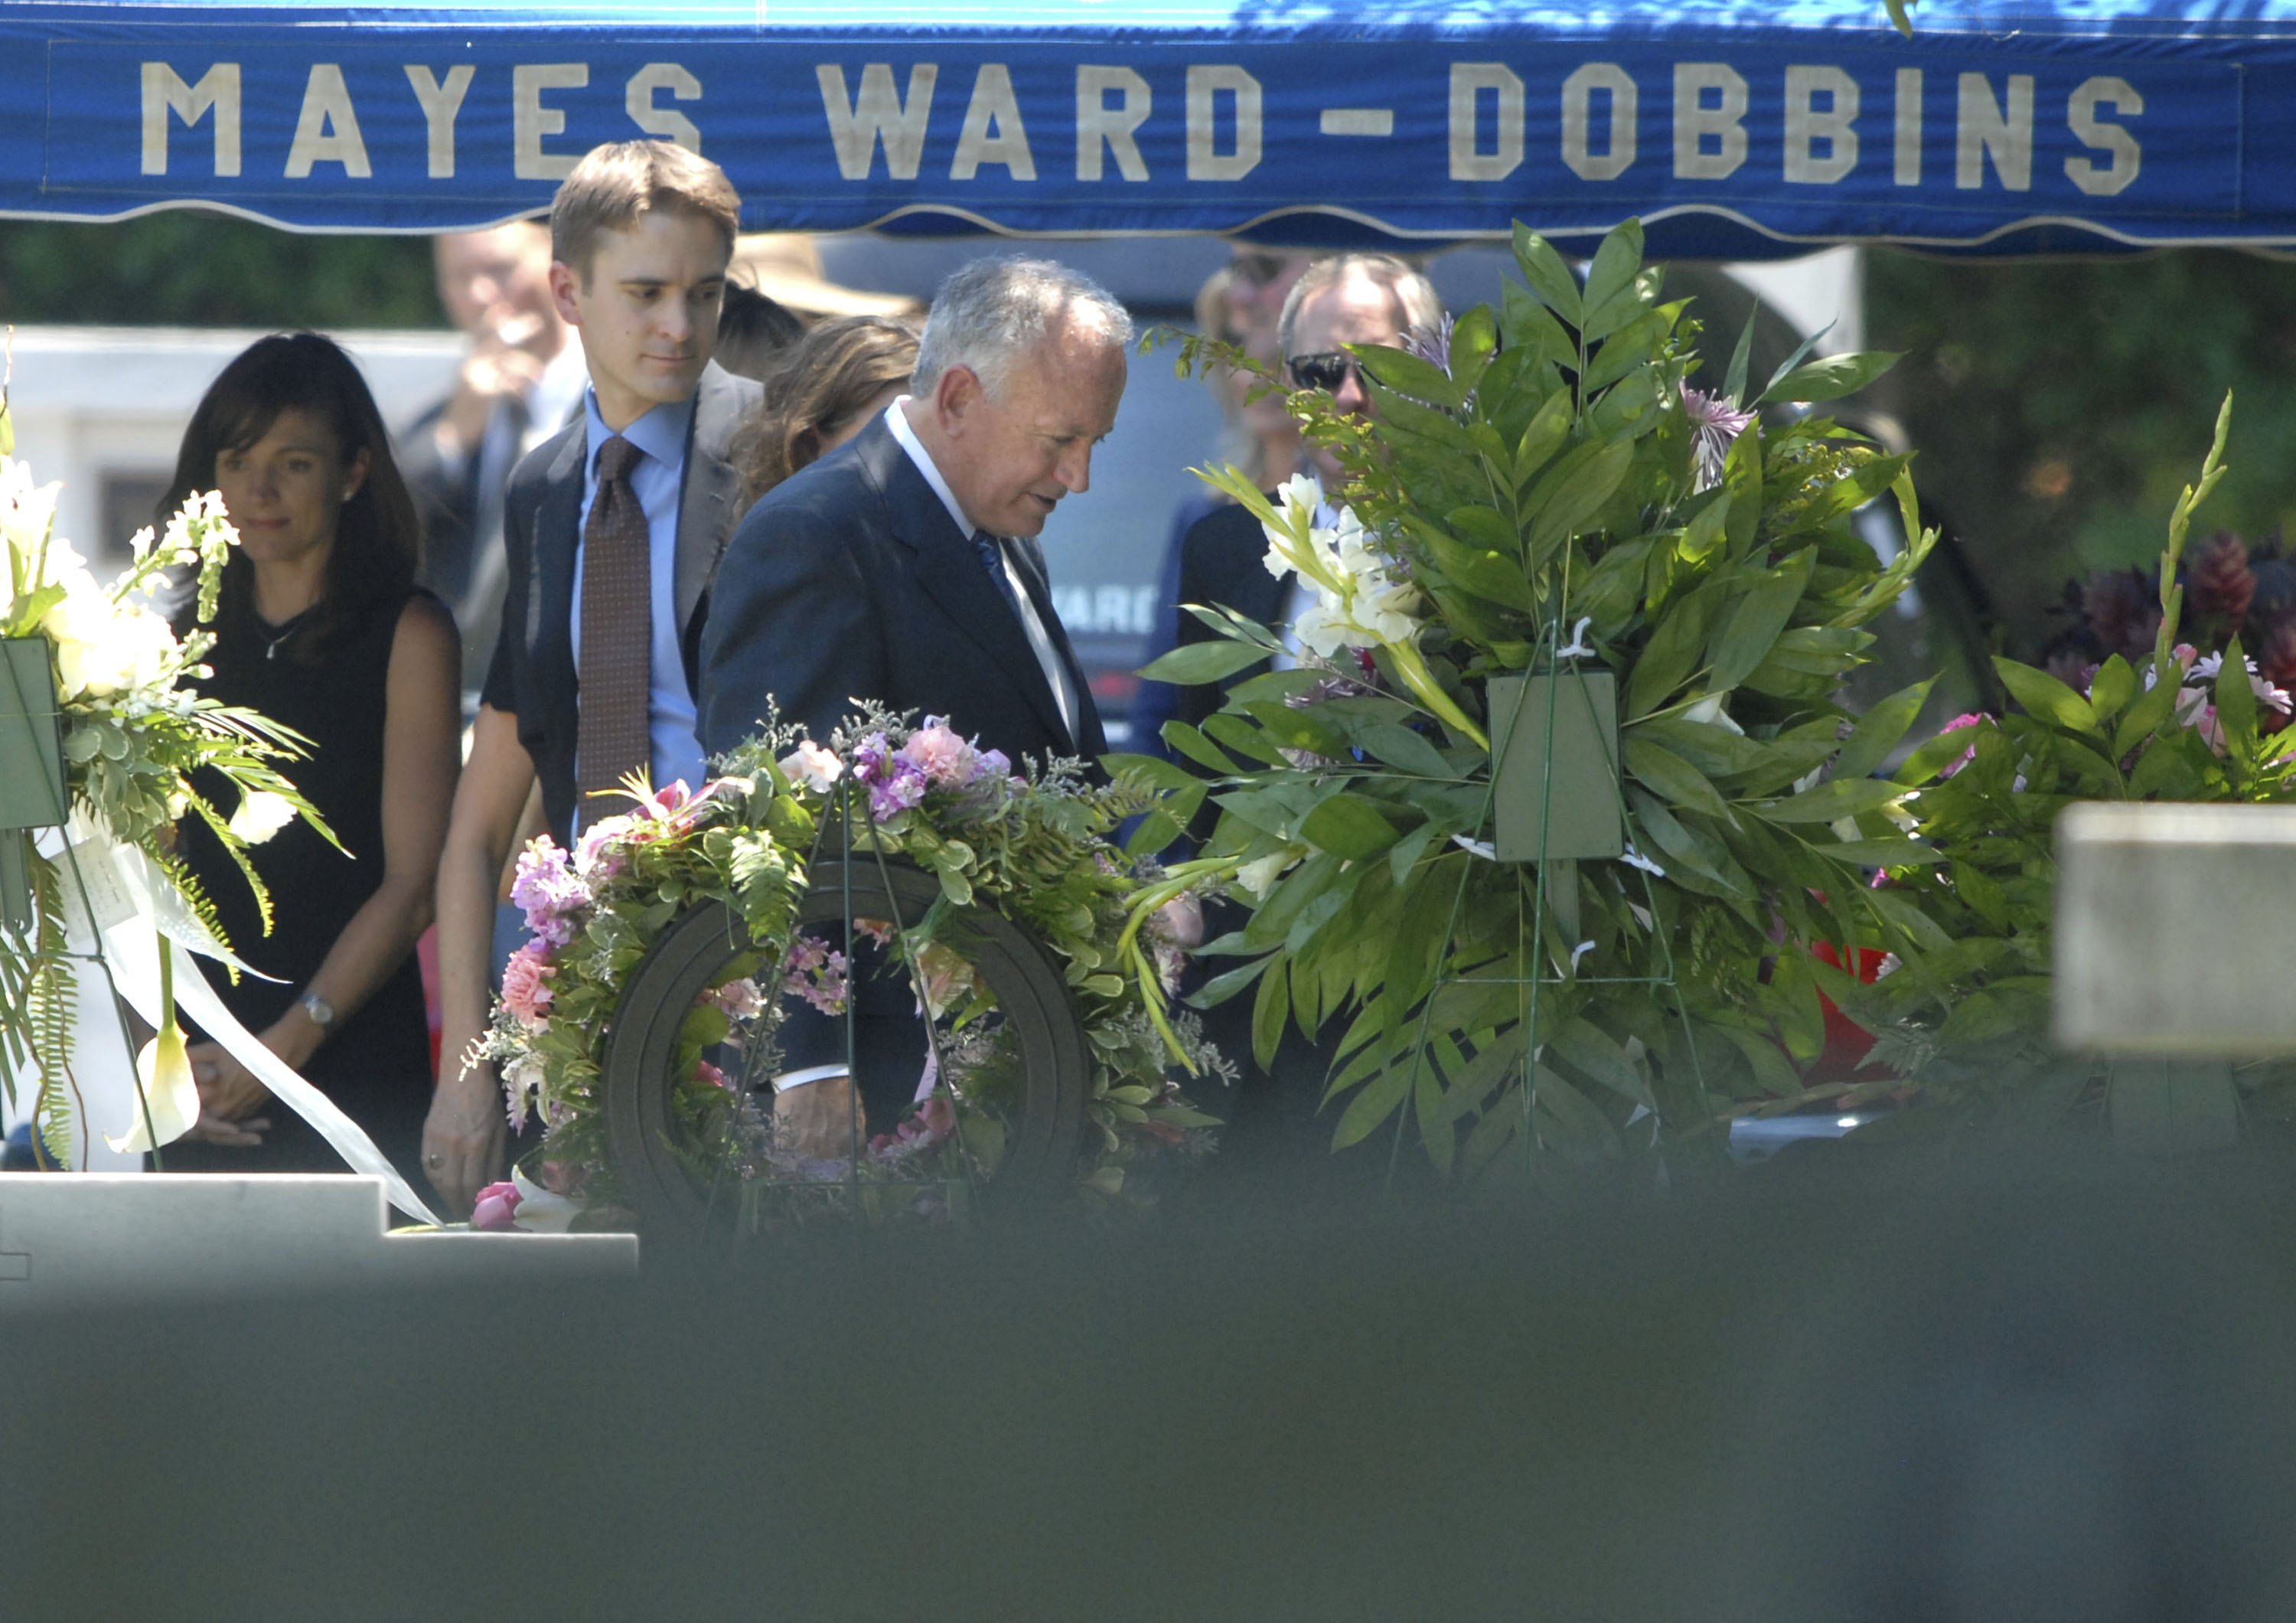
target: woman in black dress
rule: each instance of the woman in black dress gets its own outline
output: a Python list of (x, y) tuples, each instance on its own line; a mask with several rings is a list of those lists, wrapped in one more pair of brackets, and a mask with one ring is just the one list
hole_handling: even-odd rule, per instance
[[(434, 877), (457, 770), (458, 641), (450, 612), (414, 585), (421, 528), (373, 401), (354, 363), (329, 339), (301, 333), (262, 339), (230, 363), (207, 393), (187, 429), (163, 516), (194, 491), (218, 490), (241, 540), (225, 572), (203, 694), (256, 710), (311, 739), (311, 757), (283, 768), (341, 841), (338, 851), (298, 820), (249, 853), (270, 893), (275, 920), (268, 935), (232, 858), (196, 817), (179, 824), (177, 851), (212, 902), (234, 953), (275, 981), (243, 976), (235, 987), (222, 967), (202, 958), (201, 968), (242, 1023), (345, 1110), (410, 1177), (431, 1091), (427, 1024), (414, 944), (431, 919)], [(203, 1110), (193, 1133), (160, 1151), (167, 1170), (341, 1171), (340, 1158), (218, 1044), (201, 1042), (188, 1050)]]

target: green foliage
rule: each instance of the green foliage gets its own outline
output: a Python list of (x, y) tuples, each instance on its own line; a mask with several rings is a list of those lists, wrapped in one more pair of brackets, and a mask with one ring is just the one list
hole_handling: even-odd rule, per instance
[[(1913, 751), (1896, 774), (1930, 862), (1889, 871), (1890, 902), (1921, 922), (1913, 945), (1898, 948), (1901, 967), (1871, 987), (1826, 970), (1827, 989), (1849, 1014), (1882, 1036), (1879, 1058), (1900, 1075), (1930, 1090), (1952, 1117), (2006, 1108), (2049, 1109), (2096, 1095), (2102, 1065), (2054, 1052), (2048, 1033), (2055, 879), (2054, 830), (2058, 815), (2073, 801), (2169, 801), (2269, 803), (2296, 799), (2296, 729), (2258, 704), (2247, 660), (2235, 638), (2215, 668), (2173, 644), (2177, 569), (2194, 511), (2222, 481), (2232, 403), (2226, 397), (2201, 476), (2175, 502), (2159, 575), (2167, 618), (2154, 656), (2139, 671), (2117, 655), (2103, 663), (2082, 693), (2046, 672), (2000, 658), (1996, 670), (2018, 709), (2000, 717), (1974, 717)], [(2286, 1075), (2251, 1073), (2251, 1084)]]
[[(1300, 666), (1238, 683), (1224, 713), (1174, 746), (1200, 762), (1216, 739), (1219, 825), (1195, 869), (1228, 875), (1258, 908), (1246, 929), (1205, 950), (1250, 960), (1202, 994), (1207, 1002), (1250, 991), (1263, 1059), (1285, 1024), (1337, 1031), (1335, 1141), (1349, 1143), (1389, 1125), (1416, 1133), (1439, 1167), (1480, 1168), (1528, 1128), (1541, 1147), (1578, 1158), (1632, 1155), (1652, 1141), (1629, 1120), (1647, 1111), (1665, 1134), (1694, 1133), (1751, 1102), (1797, 1097), (1821, 1032), (1816, 981), (1796, 969), (1763, 973), (1787, 942), (1900, 943), (1910, 927), (1865, 886), (1865, 864), (1909, 857), (1892, 785), (1865, 780), (1909, 728), (1924, 690), (1898, 696), (1856, 725), (1833, 696), (1873, 638), (1861, 628), (1893, 600), (1926, 554), (1903, 463), (1823, 419), (1777, 412), (1757, 418), (1705, 474), (1683, 388), (1696, 374), (1696, 323), (1666, 301), (1632, 221), (1607, 238), (1581, 290), (1549, 245), (1517, 228), (1521, 284), (1457, 320), (1445, 366), (1395, 349), (1357, 348), (1379, 413), (1375, 428), (1334, 416), (1327, 395), (1289, 397), (1309, 440), (1332, 448), (1350, 474), (1340, 530), (1308, 535), (1295, 491), (1275, 510), (1229, 472), (1215, 481), (1261, 513), (1276, 554), (1348, 573), (1296, 627), (1315, 651)], [(1623, 779), (1568, 789), (1623, 797), (1629, 860), (1503, 865), (1488, 860), (1494, 818), (1485, 683), (1584, 657), (1618, 672), (1623, 704)], [(1769, 392), (1781, 399), (1831, 398), (1872, 378), (1889, 358), (1850, 357), (1782, 368)], [(1886, 569), (1848, 526), (1853, 510), (1890, 491), (1900, 501), (1912, 544)], [(1417, 595), (1404, 635), (1365, 608), (1401, 575)], [(1350, 567), (1350, 523), (1368, 538)]]
[(2205, 422), (2228, 389), (2243, 400), (2243, 457), (2210, 507), (2210, 523), (2257, 539), (2296, 528), (2296, 491), (2285, 472), (2296, 463), (2296, 282), (2279, 261), (2241, 252), (2188, 249), (2151, 256), (2000, 261), (1941, 260), (1878, 249), (1866, 256), (1867, 334), (1873, 342), (1913, 357), (1889, 378), (1881, 397), (1922, 450), (1920, 482), (1925, 506), (1953, 537), (1998, 616), (1999, 651), (2031, 660), (2057, 626), (2048, 614), (2068, 578), (2154, 561), (2161, 545), (2160, 520), (2190, 475), (2194, 424)]
[(0, 222), (0, 323), (241, 326), (258, 329), (445, 326), (436, 296), (430, 240), (422, 235), (365, 236), (293, 234), (243, 219), (189, 210), (168, 210), (116, 223)]

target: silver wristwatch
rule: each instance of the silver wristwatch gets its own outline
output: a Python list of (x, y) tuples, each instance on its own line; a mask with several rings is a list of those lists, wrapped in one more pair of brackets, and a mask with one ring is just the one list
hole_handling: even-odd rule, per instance
[(314, 992), (307, 990), (297, 998), (297, 1005), (303, 1009), (313, 1024), (324, 1031), (330, 1026), (335, 1017), (335, 1011), (332, 1004)]

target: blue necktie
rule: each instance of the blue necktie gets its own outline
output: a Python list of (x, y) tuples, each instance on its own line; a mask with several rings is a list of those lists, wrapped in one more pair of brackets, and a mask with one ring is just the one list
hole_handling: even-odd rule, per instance
[(1001, 544), (997, 538), (986, 531), (977, 531), (972, 538), (975, 548), (1000, 594), (1017, 616), (1021, 614), (1021, 607), (1016, 597), (1011, 577), (1006, 569)]

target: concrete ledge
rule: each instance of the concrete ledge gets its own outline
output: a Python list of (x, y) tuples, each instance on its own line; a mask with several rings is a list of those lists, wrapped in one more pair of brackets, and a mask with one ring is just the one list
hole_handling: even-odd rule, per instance
[(636, 1273), (639, 1247), (636, 1235), (420, 1232), (391, 1235), (381, 1179), (351, 1175), (86, 1174), (29, 1173), (0, 1174), (0, 1314), (49, 1307), (359, 1287), (553, 1281)]
[(2069, 806), (2057, 823), (2058, 878), (2054, 975), (2054, 1035), (2067, 1049), (2117, 1055), (2243, 1059), (2296, 1054), (2296, 998), (2290, 993), (2291, 964), (2296, 964), (2296, 807), (2096, 803)]

